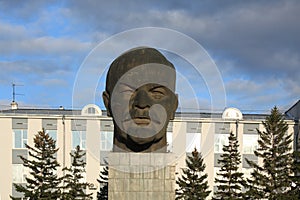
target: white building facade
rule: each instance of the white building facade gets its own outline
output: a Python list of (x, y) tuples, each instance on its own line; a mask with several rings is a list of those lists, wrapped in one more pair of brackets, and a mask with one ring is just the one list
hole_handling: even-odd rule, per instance
[[(99, 177), (100, 171), (112, 149), (113, 143), (113, 128), (112, 119), (106, 116), (106, 113), (101, 111), (98, 106), (90, 104), (86, 106), (81, 110), (51, 109), (13, 109), (0, 111), (0, 153), (1, 157), (0, 184), (0, 199), (4, 200), (9, 199), (9, 195), (21, 197), (23, 196), (16, 192), (12, 183), (18, 183), (25, 184), (25, 179), (28, 174), (27, 169), (23, 167), (22, 162), (18, 155), (28, 156), (28, 152), (24, 145), (27, 144), (33, 147), (33, 136), (44, 128), (57, 142), (58, 151), (57, 156), (59, 162), (61, 166), (58, 171), (58, 175), (63, 175), (61, 169), (66, 166), (70, 166), (71, 160), (70, 153), (78, 144), (86, 153), (85, 159), (86, 163), (86, 173), (85, 178), (87, 182), (92, 183), (91, 187), (88, 192), (94, 192), (94, 199), (96, 199), (96, 192), (100, 189), (97, 180)], [(251, 170), (247, 164), (245, 158), (260, 162), (253, 152), (258, 146), (257, 140), (258, 136), (256, 129), (263, 130), (262, 122), (267, 115), (259, 114), (243, 114), (238, 110), (234, 108), (230, 108), (221, 113), (177, 113), (175, 118), (169, 125), (167, 134), (168, 146), (168, 152), (175, 154), (176, 158), (173, 162), (176, 164), (176, 174), (178, 177), (181, 173), (181, 169), (185, 167), (185, 163), (186, 155), (192, 152), (195, 147), (202, 153), (206, 167), (210, 189), (215, 190), (214, 179), (220, 167), (217, 161), (222, 153), (222, 146), (227, 143), (229, 133), (232, 132), (236, 134), (240, 145), (239, 149), (242, 156), (242, 162), (240, 166), (241, 171), (247, 176), (250, 174)], [(285, 120), (289, 126), (288, 133), (296, 135), (294, 145), (295, 147), (299, 130), (298, 121), (293, 117), (289, 116)]]

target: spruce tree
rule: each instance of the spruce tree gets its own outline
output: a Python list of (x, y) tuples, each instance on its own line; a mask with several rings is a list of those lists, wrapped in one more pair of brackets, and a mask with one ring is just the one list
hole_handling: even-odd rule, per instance
[(182, 177), (177, 179), (176, 183), (179, 187), (179, 189), (176, 189), (176, 200), (201, 200), (206, 199), (209, 195), (211, 191), (207, 190), (209, 188), (207, 179), (208, 175), (204, 172), (205, 168), (205, 164), (203, 163), (203, 159), (201, 153), (198, 152), (196, 147), (192, 153), (192, 155), (187, 157), (186, 162), (187, 168), (183, 169), (183, 173)]
[(239, 165), (241, 162), (241, 156), (238, 149), (239, 146), (238, 141), (236, 136), (231, 132), (229, 136), (229, 144), (223, 146), (223, 153), (218, 161), (219, 164), (221, 164), (221, 169), (219, 173), (217, 173), (217, 178), (215, 178), (215, 182), (217, 185), (217, 190), (214, 195), (215, 200), (219, 199), (226, 200), (226, 199), (231, 200), (243, 199), (242, 187), (245, 185), (245, 181), (243, 177), (243, 173), (239, 172)]
[(84, 155), (85, 157), (85, 152), (82, 151), (79, 146), (77, 146), (74, 152), (70, 154), (72, 159), (72, 163), (70, 167), (68, 169), (67, 167), (62, 170), (66, 172), (66, 174), (63, 178), (64, 183), (62, 197), (63, 200), (72, 200), (76, 199), (81, 200), (85, 200), (92, 199), (92, 193), (86, 194), (86, 190), (90, 184), (84, 181), (84, 177), (83, 175), (85, 172), (85, 167), (86, 163), (83, 159)]
[[(23, 193), (25, 199), (34, 200), (44, 200), (57, 199), (61, 196), (59, 186), (61, 180), (57, 177), (56, 172), (57, 168), (59, 165), (55, 155), (58, 150), (56, 147), (56, 141), (51, 138), (44, 130), (38, 132), (38, 133), (34, 138), (34, 147), (30, 147), (29, 145), (25, 145), (29, 153), (29, 157), (28, 159), (22, 156), (20, 156), (23, 162), (23, 167), (29, 168), (30, 176), (26, 178), (26, 186), (22, 186), (21, 184), (14, 184), (14, 186), (18, 192)], [(18, 198), (10, 197), (13, 199), (20, 199)]]
[(253, 168), (250, 179), (248, 179), (248, 184), (249, 188), (246, 194), (247, 194), (248, 198), (255, 199), (259, 199), (263, 198), (271, 200), (275, 200), (286, 199), (288, 191), (290, 190), (292, 182), (290, 175), (292, 174), (293, 165), (292, 142), (292, 134), (287, 134), (288, 126), (279, 110), (275, 106), (271, 111), (271, 113), (263, 123), (265, 130), (263, 131), (257, 130), (259, 135), (258, 144), (258, 149), (254, 153), (258, 158), (262, 160), (262, 164), (256, 163), (247, 159), (246, 160), (249, 165)]
[(300, 153), (299, 148), (294, 148), (296, 149), (293, 154), (294, 158), (293, 172), (294, 172), (292, 176), (291, 175), (292, 185), (291, 190), (290, 190), (288, 195), (290, 196), (289, 200), (296, 200), (300, 199)]
[(100, 188), (98, 192), (97, 193), (97, 199), (100, 200), (107, 200), (108, 198), (108, 165), (106, 161), (105, 162), (106, 165), (100, 173), (100, 178), (98, 179), (97, 180), (100, 186)]

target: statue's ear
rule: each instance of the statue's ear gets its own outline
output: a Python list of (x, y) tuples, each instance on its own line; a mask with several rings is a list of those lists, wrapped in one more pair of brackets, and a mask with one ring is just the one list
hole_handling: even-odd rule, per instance
[(102, 95), (103, 101), (107, 111), (107, 116), (111, 117), (110, 102), (110, 96), (108, 92), (106, 91), (104, 91)]
[(178, 94), (175, 94), (175, 99), (174, 100), (172, 114), (170, 119), (173, 120), (175, 117), (175, 113), (178, 107)]

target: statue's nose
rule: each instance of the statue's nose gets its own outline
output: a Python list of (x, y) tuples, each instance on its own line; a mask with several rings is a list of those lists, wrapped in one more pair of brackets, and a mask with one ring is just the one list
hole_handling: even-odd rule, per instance
[(149, 96), (146, 91), (142, 90), (137, 90), (136, 93), (134, 100), (134, 107), (141, 109), (150, 108), (151, 104), (151, 98), (150, 100)]

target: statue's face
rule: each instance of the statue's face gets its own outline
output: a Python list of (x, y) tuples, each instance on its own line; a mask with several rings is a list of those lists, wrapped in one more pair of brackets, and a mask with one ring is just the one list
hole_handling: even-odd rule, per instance
[(120, 104), (116, 105), (115, 104), (115, 108), (120, 115), (124, 114), (120, 122), (120, 131), (136, 143), (140, 144), (147, 143), (159, 139), (164, 136), (169, 120), (173, 117), (174, 113), (174, 108), (176, 111), (176, 97), (174, 93), (168, 88), (164, 86), (156, 84), (147, 84), (140, 87), (136, 89), (127, 84), (120, 83), (116, 88), (120, 94), (119, 99)]
[(118, 79), (117, 83), (112, 83), (114, 87), (113, 91), (110, 91), (108, 108), (114, 120), (115, 128), (115, 134), (138, 145), (146, 144), (160, 139), (166, 134), (166, 130), (169, 120), (172, 119), (177, 108), (177, 97), (174, 93), (175, 85), (175, 70), (168, 66), (157, 64), (148, 64), (140, 66), (128, 68), (123, 66), (121, 71), (115, 72), (123, 74), (114, 80)]

